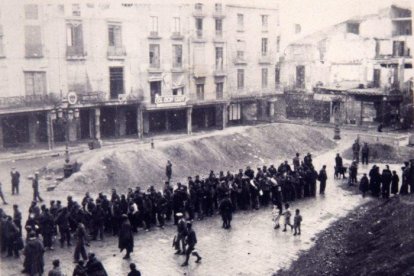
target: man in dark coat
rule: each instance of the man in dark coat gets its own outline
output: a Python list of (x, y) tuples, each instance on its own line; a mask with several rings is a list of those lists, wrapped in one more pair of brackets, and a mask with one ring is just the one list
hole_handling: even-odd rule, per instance
[(366, 192), (369, 190), (369, 181), (367, 176), (366, 173), (364, 173), (362, 178), (361, 178), (359, 186), (359, 190), (361, 191), (363, 197), (365, 197)]
[(24, 253), (25, 257), (23, 265), (24, 267), (22, 273), (26, 273), (30, 275), (38, 275), (36, 274), (42, 275), (44, 271), (44, 248), (41, 241), (36, 238), (36, 232), (30, 232), (28, 240), (24, 249)]
[(337, 156), (335, 158), (335, 177), (338, 178), (342, 175), (342, 176), (345, 180), (345, 170), (343, 166), (343, 160), (339, 153), (337, 153)]
[(19, 194), (19, 189), (20, 177), (20, 173), (13, 167), (10, 173), (11, 177), (12, 191), (12, 195), (17, 194)]
[(170, 160), (167, 161), (166, 170), (166, 175), (168, 182), (170, 182), (172, 175), (172, 164)]
[(383, 198), (389, 198), (390, 194), (390, 187), (392, 179), (392, 174), (390, 170), (388, 165), (386, 165), (386, 167), (383, 171), (381, 177), (382, 188), (381, 190)]
[(392, 171), (392, 175), (391, 188), (391, 193), (395, 195), (398, 194), (399, 188), (399, 177), (396, 171), (394, 171), (396, 170)]
[(359, 160), (360, 145), (358, 141), (359, 140), (355, 140), (354, 144), (352, 145), (353, 157), (353, 161), (356, 161), (358, 164)]
[(225, 229), (227, 229), (231, 228), (232, 213), (233, 207), (229, 197), (227, 196), (224, 198), (223, 198), (221, 202), (219, 207), (220, 213), (222, 217), (223, 223), (222, 227)]
[(198, 263), (200, 262), (202, 258), (201, 257), (195, 250), (195, 246), (197, 242), (196, 234), (192, 228), (192, 224), (189, 222), (187, 224), (187, 230), (188, 234), (186, 238), (186, 246), (187, 246), (185, 251), (186, 257), (185, 262), (181, 265), (183, 266), (187, 266), (189, 260), (190, 254), (197, 257), (197, 260), (194, 262)]
[(86, 245), (88, 245), (87, 239), (87, 235), (85, 227), (83, 223), (79, 222), (76, 231), (75, 235), (77, 240), (76, 241), (76, 245), (74, 253), (74, 262), (77, 263), (79, 262), (80, 254), (85, 262), (87, 260)]
[(130, 253), (133, 252), (134, 242), (134, 240), (132, 228), (127, 215), (123, 213), (122, 218), (122, 222), (119, 234), (118, 246), (121, 252), (125, 249), (126, 251), (126, 255), (122, 258), (125, 259), (129, 259), (130, 257)]
[(90, 276), (108, 276), (108, 275), (104, 267), (100, 261), (96, 258), (94, 253), (89, 253), (88, 260), (87, 264), (86, 265), (87, 275)]
[(327, 177), (326, 169), (326, 165), (323, 165), (322, 169), (320, 171), (318, 177), (319, 182), (320, 180), (320, 194), (324, 194), (325, 192)]
[(361, 150), (362, 164), (364, 164), (368, 165), (369, 159), (369, 148), (367, 143), (364, 143), (364, 144)]
[(40, 231), (43, 238), (43, 244), (46, 250), (46, 248), (53, 250), (53, 243), (52, 238), (54, 234), (55, 226), (54, 220), (51, 214), (50, 213), (49, 209), (46, 208), (42, 214), (40, 216), (39, 221)]
[(40, 197), (39, 188), (39, 173), (37, 172), (35, 172), (35, 174), (32, 180), (33, 196), (33, 201), (35, 201), (39, 200), (41, 202), (44, 200)]

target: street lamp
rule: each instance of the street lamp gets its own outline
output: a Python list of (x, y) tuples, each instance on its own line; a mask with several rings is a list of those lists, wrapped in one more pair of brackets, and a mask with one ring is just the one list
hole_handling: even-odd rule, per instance
[(51, 120), (59, 122), (63, 125), (64, 125), (65, 131), (65, 163), (63, 168), (64, 172), (64, 177), (66, 178), (70, 176), (73, 172), (73, 166), (70, 162), (69, 147), (69, 140), (70, 124), (73, 120), (77, 120), (79, 117), (79, 109), (72, 109), (68, 103), (65, 108), (60, 108), (51, 111)]

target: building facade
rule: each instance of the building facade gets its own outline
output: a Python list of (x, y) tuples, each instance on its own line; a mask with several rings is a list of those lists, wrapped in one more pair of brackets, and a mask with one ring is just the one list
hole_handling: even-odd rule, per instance
[(194, 130), (210, 128), (224, 128), (229, 123), (234, 124), (273, 118), (276, 114), (274, 106), (281, 91), (276, 84), (276, 64), (279, 59), (280, 37), (277, 8), (256, 8), (228, 3), (207, 1), (203, 3), (171, 1), (165, 4), (141, 1), (129, 4), (102, 2), (81, 3), (77, 4), (60, 2), (40, 4), (33, 2), (21, 2), (15, 3), (3, 1), (0, 6), (0, 148), (29, 144), (48, 143), (51, 147), (55, 142), (130, 136), (141, 137), (161, 132), (180, 131), (190, 133)]
[(282, 68), (282, 81), (288, 91), (314, 94), (313, 98), (315, 107), (313, 114), (316, 120), (328, 122), (339, 121), (352, 124), (375, 123), (394, 124), (398, 123), (412, 124), (412, 79), (414, 75), (412, 67), (412, 46), (414, 42), (412, 34), (412, 17), (411, 8), (393, 5), (374, 14), (351, 19), (304, 38), (288, 46)]

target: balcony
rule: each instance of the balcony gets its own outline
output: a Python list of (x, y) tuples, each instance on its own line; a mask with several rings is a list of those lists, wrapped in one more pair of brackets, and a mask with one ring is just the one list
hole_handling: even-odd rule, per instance
[(107, 55), (108, 59), (113, 60), (121, 59), (125, 59), (126, 53), (126, 51), (124, 47), (122, 46), (109, 46), (107, 51)]
[(243, 56), (237, 56), (233, 58), (233, 63), (236, 65), (246, 65), (248, 63), (246, 58)]
[(213, 73), (215, 77), (223, 77), (227, 75), (227, 71), (223, 65), (224, 64), (219, 65), (221, 64), (216, 64), (215, 68), (213, 72)]
[(42, 44), (25, 44), (25, 57), (28, 58), (43, 58), (43, 48), (44, 48)]
[(173, 32), (171, 36), (171, 39), (174, 40), (183, 40), (184, 38), (184, 36), (179, 32)]
[(86, 55), (88, 54), (84, 51), (83, 46), (67, 46), (66, 51), (66, 56), (68, 60), (82, 60), (86, 59)]
[(260, 51), (258, 60), (259, 64), (270, 64), (272, 63), (272, 59), (271, 55), (269, 51), (265, 52), (261, 52)]
[(214, 12), (213, 13), (213, 17), (216, 18), (221, 19), (225, 17), (225, 11), (224, 13), (221, 3), (220, 5), (216, 5), (215, 8)]
[(280, 89), (271, 88), (259, 89), (255, 90), (257, 89), (243, 88), (245, 89), (240, 89), (234, 90), (230, 89), (230, 98), (233, 99), (251, 99), (267, 97), (283, 94), (283, 91)]
[(193, 12), (193, 16), (196, 17), (205, 17), (206, 15), (204, 11), (203, 10), (203, 5), (199, 3), (195, 5), (195, 10)]
[(203, 36), (203, 30), (196, 30), (196, 34), (194, 38), (193, 37), (193, 42), (200, 43), (205, 43), (206, 41), (206, 40)]
[(61, 102), (60, 96), (56, 94), (51, 93), (43, 95), (32, 95), (20, 96), (4, 97), (0, 97), (0, 109), (14, 108), (35, 107), (39, 107), (52, 106), (60, 102)]
[(149, 34), (148, 39), (161, 39), (160, 35), (159, 35), (158, 31), (151, 31)]

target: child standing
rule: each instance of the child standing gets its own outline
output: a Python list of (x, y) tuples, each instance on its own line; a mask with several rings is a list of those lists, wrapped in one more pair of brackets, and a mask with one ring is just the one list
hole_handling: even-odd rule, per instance
[(286, 232), (286, 227), (288, 224), (291, 228), (292, 231), (293, 229), (293, 227), (290, 221), (291, 216), (291, 212), (289, 208), (290, 207), (288, 203), (286, 203), (285, 206), (285, 212), (283, 213), (284, 217), (284, 227), (283, 232)]
[(275, 229), (281, 228), (280, 227), (280, 223), (279, 223), (282, 212), (281, 208), (280, 210), (276, 205), (273, 205), (272, 216), (275, 223), (274, 228)]
[(293, 229), (294, 227), (294, 234), (292, 235), (300, 235), (301, 233), (301, 226), (302, 216), (300, 214), (300, 210), (298, 209), (296, 209), (294, 220), (294, 224)]

